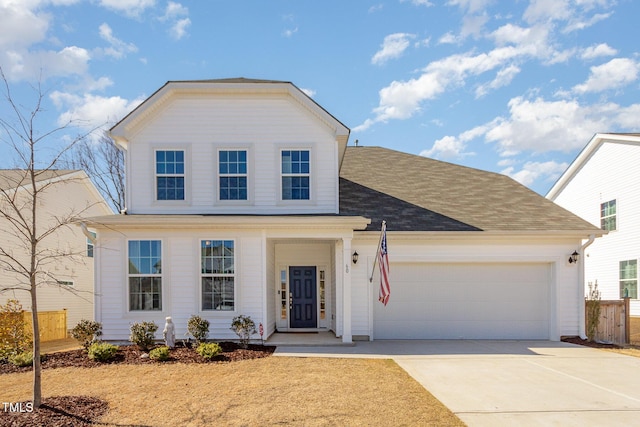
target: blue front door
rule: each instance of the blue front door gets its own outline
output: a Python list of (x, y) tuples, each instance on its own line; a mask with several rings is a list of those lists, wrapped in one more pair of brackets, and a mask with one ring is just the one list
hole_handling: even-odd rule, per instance
[(316, 279), (316, 267), (289, 267), (290, 287), (290, 328), (317, 328), (317, 302)]

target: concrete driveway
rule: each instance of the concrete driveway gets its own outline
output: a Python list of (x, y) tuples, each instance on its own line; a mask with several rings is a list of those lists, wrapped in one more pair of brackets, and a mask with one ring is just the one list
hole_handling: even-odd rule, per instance
[(640, 425), (640, 359), (604, 351), (560, 342), (538, 341), (495, 341), (473, 340), (449, 341), (386, 341), (358, 342), (354, 346), (340, 347), (278, 347), (275, 356), (344, 357), (392, 358), (414, 378), (469, 426), (617, 426)]

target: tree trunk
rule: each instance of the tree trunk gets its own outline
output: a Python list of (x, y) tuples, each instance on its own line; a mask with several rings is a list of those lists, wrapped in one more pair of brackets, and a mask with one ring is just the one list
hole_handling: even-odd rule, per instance
[(41, 371), (40, 344), (37, 303), (35, 277), (33, 277), (30, 291), (31, 297), (31, 302), (33, 343), (33, 408), (39, 408), (42, 402)]

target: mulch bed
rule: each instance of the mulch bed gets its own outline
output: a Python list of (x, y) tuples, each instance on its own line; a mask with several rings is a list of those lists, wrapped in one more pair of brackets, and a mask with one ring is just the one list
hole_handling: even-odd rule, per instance
[[(219, 342), (223, 352), (209, 361), (195, 352), (195, 349), (183, 346), (178, 346), (170, 351), (170, 357), (167, 361), (159, 362), (146, 358), (141, 358), (144, 352), (132, 345), (120, 346), (116, 355), (113, 359), (107, 362), (99, 362), (91, 360), (83, 350), (75, 350), (49, 354), (45, 355), (42, 364), (42, 369), (50, 369), (66, 367), (78, 367), (89, 368), (101, 366), (108, 364), (151, 364), (174, 363), (215, 363), (240, 361), (270, 356), (274, 352), (276, 347), (250, 344), (246, 350), (237, 343), (231, 342)], [(0, 374), (31, 371), (32, 367), (17, 367), (9, 363), (0, 363)]]
[(94, 420), (96, 420), (107, 412), (108, 408), (107, 402), (97, 398), (88, 396), (59, 396), (57, 397), (44, 398), (41, 407), (28, 412), (28, 402), (21, 402), (21, 407), (24, 412), (10, 412), (0, 411), (0, 426), (39, 426), (56, 427), (60, 426), (81, 427), (92, 425)]
[[(183, 346), (177, 347), (171, 350), (169, 360), (162, 362), (140, 357), (145, 353), (133, 345), (120, 346), (115, 357), (108, 362), (98, 362), (91, 360), (83, 350), (75, 350), (49, 354), (45, 356), (42, 365), (42, 369), (52, 369), (66, 367), (92, 368), (109, 364), (154, 364), (177, 363), (224, 363), (266, 357), (270, 356), (275, 350), (276, 346), (249, 345), (247, 349), (242, 348), (239, 344), (232, 342), (219, 342), (223, 352), (209, 361), (196, 353), (195, 349)], [(9, 426), (85, 426), (94, 425), (93, 421), (105, 414), (109, 408), (107, 402), (90, 396), (60, 396), (56, 397), (45, 398), (41, 407), (30, 412), (29, 407), (30, 401), (22, 402), (18, 406), (23, 412), (11, 412), (0, 405), (0, 427)], [(0, 363), (0, 374), (31, 371), (32, 367), (17, 367), (9, 363)]]
[(589, 341), (585, 339), (581, 339), (580, 337), (562, 337), (561, 341), (574, 344), (586, 346), (596, 348), (600, 348), (617, 349), (623, 347), (614, 344), (600, 343), (593, 341)]

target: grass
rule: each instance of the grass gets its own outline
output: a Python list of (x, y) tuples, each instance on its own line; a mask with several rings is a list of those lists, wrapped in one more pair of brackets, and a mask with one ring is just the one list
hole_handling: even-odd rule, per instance
[[(458, 418), (391, 360), (269, 357), (232, 363), (209, 365), (185, 364), (130, 365), (106, 366), (90, 369), (68, 368), (43, 371), (43, 394), (47, 396), (68, 395), (92, 395), (109, 401), (110, 410), (101, 421), (107, 425), (143, 425), (147, 426), (200, 425), (297, 425), (314, 426), (337, 425), (384, 425), (405, 426), (426, 425), (455, 426), (464, 425)], [(2, 375), (1, 401), (22, 401), (30, 398), (31, 373)]]

